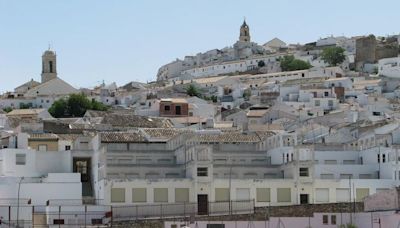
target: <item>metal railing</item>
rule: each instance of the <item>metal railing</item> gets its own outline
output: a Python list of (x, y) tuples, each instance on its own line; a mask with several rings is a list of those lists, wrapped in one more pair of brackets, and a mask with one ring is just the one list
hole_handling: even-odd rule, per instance
[(198, 202), (180, 203), (150, 204), (122, 206), (112, 206), (112, 217), (113, 221), (123, 221), (147, 219), (157, 219), (170, 218), (194, 216), (216, 216), (220, 215), (243, 214), (253, 214), (255, 204), (254, 200), (242, 200), (240, 201), (207, 202), (201, 206)]
[(0, 205), (0, 218), (1, 224), (5, 227), (46, 227), (54, 225), (61, 227), (65, 227), (88, 226), (93, 225), (98, 226), (122, 222), (126, 222), (149, 219), (182, 218), (194, 217), (227, 215), (250, 214), (254, 214), (255, 210), (255, 204), (254, 200), (211, 202), (168, 203), (158, 204), (150, 204), (118, 206), (100, 205), (84, 205), (80, 204), (80, 200), (73, 200), (68, 204), (63, 204), (65, 200), (53, 200), (46, 205), (41, 206), (37, 205), (27, 205), (26, 203), (19, 205)]

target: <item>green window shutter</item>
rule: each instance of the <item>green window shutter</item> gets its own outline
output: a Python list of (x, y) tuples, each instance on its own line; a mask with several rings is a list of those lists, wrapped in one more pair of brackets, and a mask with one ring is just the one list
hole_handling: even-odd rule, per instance
[(291, 202), (291, 189), (289, 188), (277, 188), (277, 201), (280, 202)]
[(176, 188), (175, 191), (175, 202), (189, 202), (189, 189), (187, 188)]
[(168, 189), (166, 188), (154, 188), (154, 202), (168, 202)]

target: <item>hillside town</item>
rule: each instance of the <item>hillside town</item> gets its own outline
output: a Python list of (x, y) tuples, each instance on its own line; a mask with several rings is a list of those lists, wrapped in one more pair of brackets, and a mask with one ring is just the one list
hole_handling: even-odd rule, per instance
[(89, 88), (74, 88), (57, 68), (57, 57), (64, 55), (50, 48), (42, 53), (42, 69), (40, 78), (25, 78), (27, 82), (0, 96), (0, 227), (57, 227), (62, 224), (71, 227), (145, 227), (154, 221), (153, 227), (233, 227), (233, 221), (239, 222), (239, 227), (263, 227), (268, 220), (268, 227), (346, 227), (339, 225), (353, 224), (357, 227), (377, 227), (382, 224), (394, 224), (383, 227), (398, 227), (400, 220), (398, 216), (400, 189), (400, 35), (383, 36), (367, 35), (350, 37), (330, 36), (305, 44), (288, 44), (277, 37), (260, 45), (251, 40), (251, 25), (244, 20), (238, 27), (238, 40), (233, 45), (177, 59), (160, 67), (154, 81), (146, 83), (133, 81), (123, 85), (101, 83)]

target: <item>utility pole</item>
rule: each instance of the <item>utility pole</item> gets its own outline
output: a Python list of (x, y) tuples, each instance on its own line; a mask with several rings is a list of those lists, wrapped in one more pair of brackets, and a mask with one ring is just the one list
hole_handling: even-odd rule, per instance
[[(349, 175), (349, 204), (350, 206), (352, 201), (351, 198), (351, 178)], [(352, 224), (352, 216), (353, 218), (351, 211), (350, 213), (350, 224)]]
[(20, 188), (21, 184), (24, 179), (24, 177), (21, 177), (19, 182), (18, 185), (17, 200), (17, 214), (16, 218), (17, 222), (16, 227), (19, 228), (19, 209), (20, 193)]
[(381, 165), (382, 155), (381, 157), (380, 143), (378, 146), (378, 170), (379, 168), (378, 173), (378, 179), (380, 179), (381, 175)]
[(230, 163), (229, 178), (229, 215), (231, 215), (232, 209), (231, 192), (231, 183), (232, 179), (231, 181), (232, 177), (232, 160)]

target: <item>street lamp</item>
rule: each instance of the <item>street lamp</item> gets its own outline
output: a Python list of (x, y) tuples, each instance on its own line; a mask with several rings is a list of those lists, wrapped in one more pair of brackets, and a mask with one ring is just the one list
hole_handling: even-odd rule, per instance
[(17, 222), (16, 227), (19, 228), (19, 208), (20, 192), (20, 188), (21, 184), (24, 179), (24, 177), (21, 177), (19, 182), (18, 185), (17, 200), (17, 217), (16, 215)]

